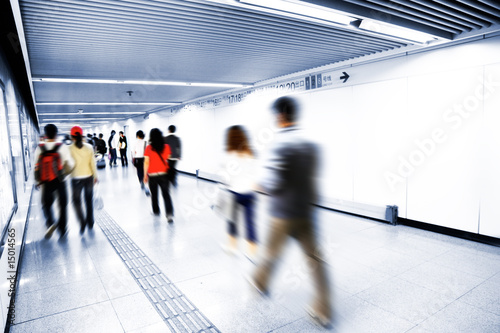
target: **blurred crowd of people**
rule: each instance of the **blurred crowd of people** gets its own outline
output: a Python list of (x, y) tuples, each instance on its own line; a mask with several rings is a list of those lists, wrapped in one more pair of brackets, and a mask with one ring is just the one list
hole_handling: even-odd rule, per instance
[[(239, 207), (243, 210), (246, 241), (248, 245), (247, 256), (257, 265), (254, 275), (248, 278), (251, 285), (263, 295), (267, 295), (269, 283), (276, 263), (288, 238), (293, 238), (298, 241), (309, 262), (316, 290), (313, 303), (307, 310), (311, 317), (324, 327), (329, 326), (331, 318), (330, 292), (323, 260), (318, 250), (312, 204), (316, 198), (316, 173), (319, 153), (316, 145), (303, 137), (298, 126), (298, 104), (292, 97), (280, 97), (273, 105), (278, 132), (266, 158), (258, 163), (263, 166), (261, 174), (257, 172), (257, 160), (248, 135), (244, 127), (240, 125), (232, 126), (226, 130), (225, 144), (226, 158), (222, 163), (236, 165), (236, 171), (221, 181), (232, 198), (232, 213), (227, 218), (228, 244), (223, 247), (231, 254), (237, 251), (239, 233), (237, 219)], [(105, 155), (109, 156), (109, 167), (116, 167), (119, 151), (122, 167), (128, 167), (127, 150), (129, 141), (122, 130), (118, 135), (112, 130), (106, 144), (101, 133), (97, 136), (88, 134), (85, 142), (82, 129), (76, 126), (71, 129), (71, 146), (56, 142), (57, 126), (50, 124), (45, 127), (45, 139), (36, 150), (35, 178), (42, 189), (42, 204), (47, 226), (47, 239), (57, 228), (63, 237), (67, 231), (67, 200), (65, 178), (71, 175), (71, 182), (73, 205), (80, 225), (80, 232), (84, 233), (86, 228), (92, 229), (94, 223), (92, 198), (94, 185), (98, 182), (97, 167), (106, 167)], [(176, 126), (170, 125), (166, 137), (157, 127), (150, 130), (148, 142), (142, 130), (136, 131), (136, 139), (130, 151), (140, 186), (151, 199), (152, 215), (160, 216), (159, 189), (161, 192), (166, 216), (169, 223), (174, 223), (174, 210), (169, 186), (177, 186), (177, 163), (181, 158), (181, 139), (175, 134)], [(270, 199), (270, 231), (266, 241), (258, 257), (258, 240), (255, 219), (256, 196), (258, 192), (268, 194)], [(51, 210), (56, 194), (59, 201), (60, 213), (57, 223)]]

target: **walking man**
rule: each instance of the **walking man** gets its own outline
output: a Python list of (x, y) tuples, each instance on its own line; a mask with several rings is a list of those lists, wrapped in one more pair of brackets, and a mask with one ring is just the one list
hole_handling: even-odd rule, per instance
[(174, 134), (176, 131), (176, 126), (171, 124), (168, 128), (168, 135), (164, 138), (164, 142), (169, 145), (171, 152), (170, 158), (168, 159), (169, 169), (168, 175), (167, 175), (169, 182), (171, 182), (174, 187), (177, 187), (177, 171), (176, 166), (177, 162), (181, 159), (181, 141), (179, 137)]
[(127, 139), (123, 131), (120, 131), (119, 134), (119, 144), (120, 154), (122, 166), (128, 166), (127, 151)]
[(312, 272), (315, 288), (315, 295), (313, 303), (307, 310), (310, 316), (324, 327), (329, 327), (331, 318), (330, 292), (324, 263), (319, 254), (313, 222), (313, 203), (316, 197), (316, 190), (315, 177), (318, 159), (318, 150), (316, 145), (301, 137), (300, 130), (296, 127), (297, 115), (297, 104), (295, 100), (289, 97), (280, 97), (273, 105), (279, 130), (276, 136), (276, 141), (272, 147), (270, 156), (265, 165), (265, 177), (259, 185), (261, 190), (270, 194), (270, 204), (271, 229), (262, 264), (258, 266), (251, 282), (262, 294), (267, 294), (269, 281), (276, 262), (287, 239), (291, 237), (296, 239), (305, 253)]
[(113, 165), (117, 165), (116, 161), (117, 159), (117, 153), (116, 149), (118, 145), (118, 140), (115, 136), (116, 133), (113, 129), (111, 132), (111, 135), (108, 140), (108, 144), (110, 156), (110, 164), (109, 162), (110, 167)]

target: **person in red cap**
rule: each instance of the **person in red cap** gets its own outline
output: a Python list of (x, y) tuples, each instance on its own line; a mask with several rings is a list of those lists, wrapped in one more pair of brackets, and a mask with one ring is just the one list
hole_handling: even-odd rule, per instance
[[(97, 174), (96, 163), (93, 148), (90, 144), (83, 142), (83, 130), (78, 126), (74, 126), (71, 130), (71, 135), (73, 143), (70, 147), (71, 154), (75, 163), (75, 166), (72, 172), (72, 192), (73, 202), (77, 217), (80, 223), (80, 232), (82, 235), (86, 227), (92, 229), (94, 224), (93, 205), (93, 186), (98, 181)], [(85, 204), (86, 210), (86, 214), (84, 215), (82, 207), (82, 190), (84, 193)]]

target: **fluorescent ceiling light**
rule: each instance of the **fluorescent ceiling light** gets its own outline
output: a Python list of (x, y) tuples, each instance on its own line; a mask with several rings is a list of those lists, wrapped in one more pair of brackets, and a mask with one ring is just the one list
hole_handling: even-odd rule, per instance
[(75, 116), (82, 115), (103, 115), (107, 116), (120, 115), (143, 114), (147, 112), (145, 111), (141, 112), (107, 112), (86, 112), (80, 113), (70, 112), (50, 113), (39, 112), (38, 115), (41, 116), (50, 116), (67, 115), (71, 115)]
[(69, 83), (86, 83), (109, 84), (124, 84), (147, 85), (156, 85), (179, 86), (189, 86), (212, 87), (223, 87), (232, 88), (249, 87), (253, 85), (240, 84), (226, 83), (213, 83), (191, 82), (167, 81), (150, 81), (128, 80), (118, 80), (96, 79), (89, 79), (67, 78), (32, 78), (32, 82), (46, 82)]
[(287, 13), (297, 15), (302, 18), (313, 19), (317, 22), (318, 20), (333, 23), (345, 25), (349, 25), (355, 18), (340, 14), (337, 12), (325, 7), (299, 1), (289, 0), (239, 0), (240, 3), (248, 4), (277, 10), (283, 13)]
[[(51, 118), (47, 119), (45, 118), (40, 121), (45, 122), (50, 121), (61, 122), (67, 122), (86, 121), (99, 120), (103, 120), (103, 118), (71, 118), (66, 117), (62, 118)], [(119, 120), (121, 119), (117, 119), (113, 118), (114, 119), (109, 119), (109, 121)]]
[(159, 102), (39, 102), (41, 103), (36, 103), (36, 105), (48, 105), (52, 106), (65, 105), (77, 105), (75, 106), (84, 105), (99, 105), (114, 106), (137, 105), (178, 105), (181, 103), (163, 102), (165, 103)]
[(393, 25), (385, 23), (367, 19), (363, 19), (359, 25), (359, 29), (373, 32), (378, 33), (384, 35), (396, 37), (410, 41), (419, 43), (424, 44), (428, 42), (436, 39), (434, 36), (414, 30)]

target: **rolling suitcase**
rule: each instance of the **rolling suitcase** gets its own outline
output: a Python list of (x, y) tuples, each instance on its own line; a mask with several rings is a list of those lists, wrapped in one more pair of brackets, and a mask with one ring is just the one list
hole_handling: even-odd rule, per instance
[(98, 169), (101, 169), (106, 167), (106, 162), (104, 156), (105, 155), (100, 154), (96, 154), (95, 156), (96, 160), (96, 165)]

